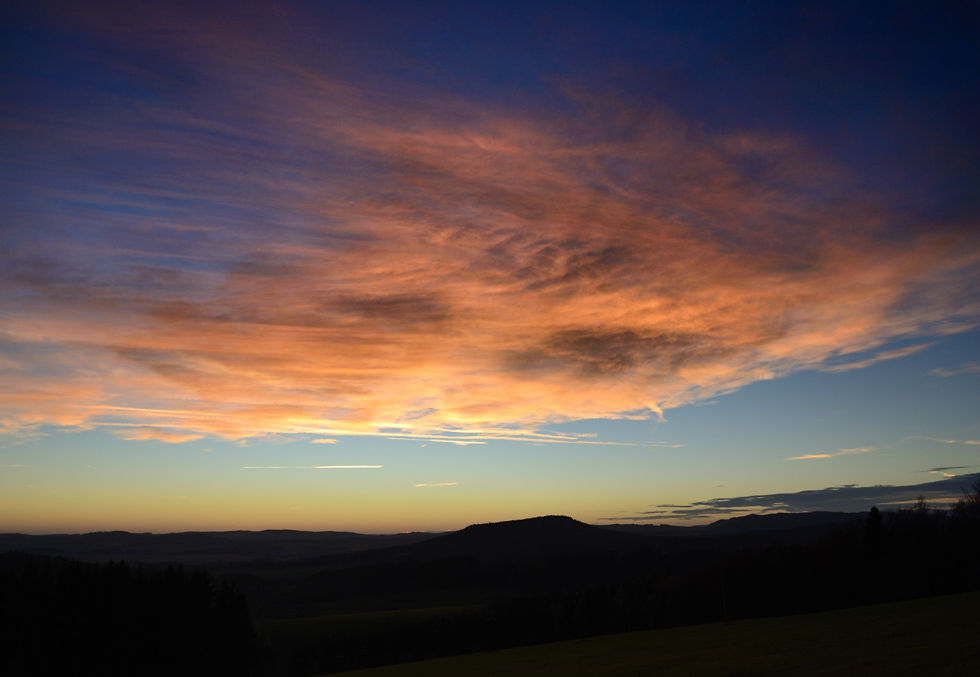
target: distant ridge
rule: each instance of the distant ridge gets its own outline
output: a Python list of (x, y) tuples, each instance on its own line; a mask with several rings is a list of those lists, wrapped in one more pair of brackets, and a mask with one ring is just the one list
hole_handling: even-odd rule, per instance
[(49, 535), (0, 534), (0, 553), (14, 550), (80, 559), (84, 561), (177, 562), (188, 564), (210, 564), (256, 561), (319, 560), (325, 567), (354, 566), (391, 561), (417, 560), (424, 561), (454, 557), (471, 557), (486, 562), (500, 562), (590, 551), (599, 552), (627, 552), (639, 549), (689, 549), (746, 547), (774, 543), (807, 543), (850, 521), (864, 517), (865, 513), (812, 512), (753, 515), (719, 520), (708, 525), (682, 526), (634, 524), (589, 525), (567, 516), (551, 515), (516, 520), (475, 524), (455, 532), (440, 534), (420, 532), (382, 535), (370, 535), (348, 532), (316, 532), (285, 529), (257, 531), (195, 532), (159, 534), (118, 531)]
[(850, 522), (865, 518), (867, 513), (824, 512), (818, 511), (803, 513), (783, 513), (755, 514), (718, 520), (706, 525), (688, 526), (621, 524), (602, 525), (604, 529), (637, 535), (647, 539), (651, 546), (674, 549), (723, 548), (763, 546), (775, 543), (804, 545), (813, 542)]
[(771, 531), (829, 525), (838, 525), (845, 524), (859, 517), (865, 517), (867, 513), (856, 513), (816, 511), (803, 513), (779, 513), (755, 514), (719, 520), (707, 525), (706, 532), (714, 534), (736, 534), (760, 531)]
[(36, 554), (68, 557), (91, 562), (122, 560), (129, 562), (177, 562), (185, 564), (208, 564), (263, 560), (295, 560), (388, 548), (417, 542), (436, 536), (429, 533), (370, 535), (347, 532), (320, 532), (285, 530), (263, 530), (265, 531), (189, 532), (159, 534), (118, 531), (93, 532), (84, 534), (60, 534), (44, 535), (0, 534), (0, 553), (17, 550)]
[(502, 562), (589, 551), (626, 552), (645, 547), (647, 543), (645, 538), (589, 525), (566, 516), (550, 515), (517, 520), (471, 525), (461, 530), (433, 538), (423, 542), (400, 548), (402, 554), (422, 559), (437, 559), (453, 557), (473, 557), (484, 562)]
[(670, 534), (694, 536), (699, 535), (739, 534), (752, 532), (775, 531), (829, 525), (841, 525), (861, 517), (865, 517), (867, 513), (815, 511), (813, 512), (791, 513), (786, 512), (776, 513), (756, 514), (720, 519), (705, 525), (686, 526), (639, 524), (632, 523), (602, 525), (602, 528), (647, 535), (666, 535)]

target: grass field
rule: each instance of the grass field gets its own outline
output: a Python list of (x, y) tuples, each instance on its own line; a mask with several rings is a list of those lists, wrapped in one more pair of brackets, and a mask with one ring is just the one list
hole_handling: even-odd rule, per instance
[(980, 675), (980, 592), (809, 615), (762, 619), (623, 634), (426, 661), (347, 673), (359, 677), (486, 677), (500, 675), (557, 676), (574, 675), (617, 676), (652, 675), (660, 676), (837, 675), (857, 676), (928, 675)]

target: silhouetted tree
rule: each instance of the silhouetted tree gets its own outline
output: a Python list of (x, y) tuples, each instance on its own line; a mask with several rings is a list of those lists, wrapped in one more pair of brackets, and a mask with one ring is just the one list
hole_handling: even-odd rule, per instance
[(225, 582), (216, 593), (206, 571), (187, 573), (179, 566), (149, 571), (114, 562), (102, 565), (17, 553), (0, 554), (0, 600), (5, 628), (0, 629), (0, 642), (5, 674), (26, 675), (77, 674), (120, 675), (247, 675), (253, 657), (255, 637), (243, 596)]

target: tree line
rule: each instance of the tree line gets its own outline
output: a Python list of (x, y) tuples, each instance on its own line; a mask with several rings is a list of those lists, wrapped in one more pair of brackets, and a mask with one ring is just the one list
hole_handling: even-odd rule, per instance
[(99, 564), (16, 552), (0, 554), (0, 605), (3, 609), (2, 662), (6, 675), (92, 674), (97, 675), (245, 675), (254, 667), (256, 637), (244, 596), (226, 581), (217, 586), (205, 570), (185, 571), (180, 565), (158, 568), (132, 567), (122, 562)]

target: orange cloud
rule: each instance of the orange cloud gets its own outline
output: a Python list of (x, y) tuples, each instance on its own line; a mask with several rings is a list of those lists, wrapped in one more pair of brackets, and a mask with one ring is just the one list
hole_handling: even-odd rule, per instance
[(189, 433), (178, 433), (167, 430), (151, 427), (141, 427), (115, 432), (121, 439), (129, 441), (140, 440), (152, 440), (170, 443), (181, 443), (201, 439), (202, 435)]
[[(26, 143), (53, 144), (72, 154), (116, 153), (122, 159), (156, 158), (162, 168), (146, 178), (95, 170), (91, 183), (67, 188), (53, 178), (35, 191), (78, 208), (46, 215), (41, 238), (10, 253), (0, 348), (5, 385), (0, 397), (4, 430), (16, 436), (48, 427), (122, 426), (125, 439), (189, 440), (208, 435), (237, 439), (268, 434), (370, 435), (472, 445), (494, 439), (598, 444), (589, 438), (541, 436), (541, 425), (588, 418), (642, 418), (806, 368), (855, 369), (922, 349), (881, 350), (891, 339), (940, 336), (974, 327), (980, 310), (972, 291), (980, 246), (971, 231), (903, 225), (902, 237), (891, 236), (895, 216), (879, 196), (862, 192), (846, 168), (787, 134), (736, 133), (715, 137), (663, 110), (640, 113), (619, 100), (571, 98), (565, 111), (491, 108), (433, 91), (417, 96), (366, 86), (362, 89), (305, 69), (273, 46), (222, 34), (221, 50), (202, 32), (186, 25), (177, 32), (180, 55), (215, 93), (179, 112), (140, 101), (136, 117), (123, 106), (32, 128)], [(129, 34), (116, 25), (113, 40)]]

